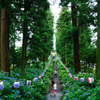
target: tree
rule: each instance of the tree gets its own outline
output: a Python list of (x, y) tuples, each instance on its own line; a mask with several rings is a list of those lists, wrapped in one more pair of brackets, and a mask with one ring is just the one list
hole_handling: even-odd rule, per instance
[[(25, 18), (23, 22), (23, 36), (22, 49), (22, 54), (21, 67), (21, 76), (24, 77), (25, 75), (25, 62), (26, 56), (27, 42), (27, 38), (28, 34), (27, 36), (28, 29), (28, 25), (27, 27), (28, 22), (27, 17), (26, 19), (26, 15)], [(24, 11), (25, 13), (29, 10), (30, 4), (27, 0), (24, 0)]]
[[(31, 53), (27, 56), (31, 59), (34, 59), (36, 61), (37, 57), (39, 60), (39, 61), (43, 61), (44, 63), (44, 67), (45, 65), (45, 59), (46, 61), (48, 57), (50, 54), (51, 49), (52, 51), (53, 43), (52, 41), (53, 37), (53, 16), (50, 10), (49, 9), (46, 11), (41, 11), (41, 9), (37, 11), (37, 16), (36, 16), (34, 24), (31, 25), (30, 28), (33, 34), (34, 33), (29, 39), (28, 44), (28, 49), (29, 47), (28, 51)], [(37, 63), (38, 63), (38, 62), (34, 62)], [(37, 67), (38, 69), (38, 64)]]
[[(9, 32), (9, 36), (6, 41), (8, 41), (6, 44), (7, 45), (9, 45), (7, 49), (10, 48), (10, 51), (7, 52), (10, 52), (10, 64), (11, 66), (12, 63), (14, 67), (14, 63), (15, 65), (16, 63), (17, 67), (21, 65), (21, 74), (23, 78), (25, 75), (25, 71), (26, 61), (32, 60), (36, 61), (38, 57), (39, 61), (42, 57), (42, 61), (44, 58), (44, 65), (45, 63), (45, 59), (46, 61), (49, 55), (51, 50), (52, 50), (53, 44), (52, 40), (53, 38), (53, 16), (50, 10), (48, 10), (49, 8), (49, 2), (46, 0), (42, 0), (42, 3), (41, 0), (9, 0), (11, 1), (5, 0), (0, 0), (0, 6), (1, 8), (1, 4), (6, 11), (7, 9), (7, 15), (9, 12), (9, 17), (8, 15), (9, 21), (9, 25), (6, 21), (7, 29), (10, 31), (7, 31), (2, 28), (3, 30), (4, 31), (7, 33)], [(16, 40), (19, 40), (19, 36), (17, 36), (21, 33), (23, 33), (23, 44), (21, 49), (17, 48), (16, 50), (15, 45)], [(19, 54), (20, 54), (22, 58), (22, 62), (19, 56)], [(2, 24), (1, 28), (2, 27), (3, 27), (4, 24)], [(22, 49), (22, 53), (21, 55), (21, 50)], [(3, 23), (3, 21), (5, 21), (1, 19)], [(9, 65), (9, 70), (10, 68), (10, 66)], [(10, 43), (9, 41), (7, 40), (10, 40)], [(37, 66), (36, 66), (37, 68), (39, 67)], [(7, 16), (6, 17), (7, 19)], [(2, 40), (3, 42), (3, 39)]]
[[(0, 20), (0, 72), (1, 70), (1, 19)], [(1, 18), (1, 14), (0, 13), (0, 18)]]
[[(81, 70), (80, 66), (80, 62), (79, 51), (79, 29), (77, 29), (77, 31), (75, 35), (74, 36), (74, 62), (75, 72), (77, 73)], [(77, 23), (76, 14), (77, 14), (76, 7), (75, 3), (72, 2), (71, 5), (72, 3), (71, 7), (72, 11), (72, 25), (73, 27), (77, 27)]]
[(71, 25), (71, 21), (70, 23), (71, 19), (71, 12), (66, 9), (66, 7), (62, 7), (59, 18), (58, 17), (57, 23), (57, 27), (56, 25), (57, 30), (56, 35), (56, 48), (58, 53), (62, 56), (62, 60), (65, 65), (66, 59), (68, 62), (68, 53), (70, 56), (69, 49), (68, 51), (69, 47), (68, 46), (70, 42), (68, 41), (68, 37), (66, 33), (66, 30), (70, 29)]
[(75, 71), (77, 74), (80, 70), (80, 64), (79, 49), (79, 32), (80, 26), (90, 26), (91, 24), (94, 25), (96, 24), (94, 20), (97, 19), (93, 16), (95, 11), (94, 7), (95, 8), (91, 3), (91, 0), (90, 1), (82, 0), (83, 1), (75, 0), (61, 0), (61, 4), (62, 6), (66, 6), (70, 3), (71, 3), (72, 13), (72, 26), (75, 26), (71, 29), (76, 29), (75, 30), (75, 31), (73, 30), (74, 42), (74, 59)]
[[(46, 1), (45, 0), (41, 2), (40, 0), (36, 1), (32, 0), (34, 1), (25, 0), (24, 3), (24, 11), (23, 15), (26, 15), (24, 19), (23, 26), (23, 36), (22, 51), (22, 55), (21, 70), (21, 74), (23, 78), (25, 75), (25, 66), (26, 58), (27, 44), (28, 38), (29, 40), (28, 27), (29, 23), (33, 24), (31, 23), (33, 22), (34, 23), (33, 26), (34, 28), (34, 25), (36, 29), (38, 28), (39, 29), (39, 25), (40, 27), (42, 25), (40, 21), (39, 23), (39, 19), (37, 21), (37, 18), (40, 18), (42, 15), (40, 15), (46, 11), (44, 10), (47, 10), (49, 6), (49, 3)], [(39, 38), (38, 33), (39, 35), (39, 30), (38, 30), (37, 30), (33, 32), (35, 32), (35, 33), (33, 37), (40, 39)], [(34, 45), (36, 53), (37, 53), (37, 50), (39, 50), (35, 48), (39, 48), (35, 46), (37, 45)], [(31, 13), (33, 13), (34, 10), (35, 12), (32, 16)], [(37, 42), (39, 41), (34, 41)], [(37, 24), (38, 22), (38, 26)]]
[(6, 6), (2, 0), (3, 4), (1, 10), (1, 70), (8, 72), (9, 72), (9, 77), (10, 75), (10, 70), (9, 57), (9, 15), (5, 7)]
[(99, 80), (100, 78), (100, 0), (97, 0), (98, 6), (98, 11), (97, 9), (98, 17), (98, 29), (97, 42), (97, 65), (96, 69), (97, 75), (97, 80)]

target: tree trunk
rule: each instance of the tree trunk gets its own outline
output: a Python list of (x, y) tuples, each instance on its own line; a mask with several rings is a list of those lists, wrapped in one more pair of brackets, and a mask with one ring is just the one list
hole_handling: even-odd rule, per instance
[(88, 65), (88, 70), (90, 74), (91, 71), (90, 66), (90, 62)]
[(23, 38), (22, 51), (22, 55), (21, 68), (21, 76), (24, 77), (25, 75), (25, 64), (26, 54), (27, 42), (26, 44), (27, 38), (27, 25), (24, 23), (23, 27), (24, 26), (23, 34)]
[(97, 64), (96, 68), (97, 76), (97, 80), (99, 80), (100, 78), (100, 0), (97, 0), (98, 4), (97, 8), (98, 6), (98, 11), (97, 9), (98, 13), (98, 22), (97, 20), (98, 24), (98, 28), (97, 41)]
[(63, 56), (63, 62), (65, 65), (65, 53)]
[(63, 55), (61, 55), (62, 59), (62, 64), (63, 62)]
[(45, 69), (45, 53), (43, 56), (43, 66)]
[(48, 60), (48, 55), (50, 54), (47, 54), (46, 57), (46, 63)]
[(85, 72), (87, 72), (87, 69), (88, 65), (86, 63)]
[[(0, 21), (0, 72), (1, 70), (1, 20)], [(0, 17), (1, 18), (1, 15)]]
[(14, 66), (15, 67), (13, 63), (13, 70), (15, 69)]
[(64, 65), (65, 63), (65, 42), (64, 44)]
[(65, 42), (65, 63), (67, 63), (66, 59), (67, 55), (66, 57), (67, 51), (67, 44)]
[[(21, 68), (21, 76), (24, 77), (25, 75), (25, 67), (26, 61), (25, 63), (26, 57), (26, 53), (27, 45), (27, 41), (28, 33), (27, 35), (28, 28), (27, 24), (28, 22), (27, 17), (26, 19), (26, 15), (23, 23), (23, 37), (22, 50), (22, 55)], [(27, 12), (29, 8), (29, 4), (28, 0), (24, 0), (24, 10), (25, 8), (24, 12)]]
[(84, 65), (84, 72), (86, 72), (87, 68), (87, 63), (84, 62), (83, 67)]
[[(14, 33), (14, 52), (15, 50), (15, 38), (16, 38)], [(13, 60), (15, 57), (15, 53), (13, 53)], [(13, 71), (14, 69), (14, 61), (13, 63)]]
[[(79, 34), (78, 33), (80, 32), (77, 32), (74, 36), (74, 62), (75, 72), (77, 73), (81, 70), (80, 67), (80, 63), (79, 50)], [(74, 17), (76, 17), (76, 13), (77, 13), (75, 9), (75, 5), (72, 4), (72, 8), (71, 6), (72, 12), (72, 25), (73, 27), (77, 27), (77, 19)]]
[(1, 70), (8, 72), (9, 72), (9, 77), (10, 75), (10, 70), (9, 57), (9, 14), (8, 16), (7, 12), (5, 8), (2, 8), (1, 11)]

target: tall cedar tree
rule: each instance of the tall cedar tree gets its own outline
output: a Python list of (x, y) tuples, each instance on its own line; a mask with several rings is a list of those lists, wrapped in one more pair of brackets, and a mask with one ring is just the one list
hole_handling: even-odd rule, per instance
[(100, 0), (96, 0), (98, 1), (98, 11), (97, 9), (98, 15), (98, 29), (97, 42), (97, 66), (96, 70), (97, 74), (97, 80), (99, 80), (100, 78)]
[[(36, 21), (35, 19), (36, 23), (35, 21), (34, 26), (38, 28), (34, 28), (35, 29), (31, 32), (34, 33), (30, 39), (28, 43), (29, 44), (28, 47), (29, 47), (28, 51), (30, 52), (29, 56), (31, 59), (35, 59), (37, 58), (40, 60), (38, 61), (43, 61), (45, 66), (45, 59), (47, 60), (47, 59), (50, 54), (50, 52), (53, 46), (53, 41), (52, 43), (53, 35), (53, 18), (52, 14), (50, 10), (48, 10), (44, 12), (40, 10), (38, 10), (37, 12)], [(31, 28), (33, 26), (32, 24)], [(45, 57), (44, 56), (45, 54)]]
[[(77, 73), (81, 70), (80, 66), (80, 62), (79, 51), (79, 29), (76, 34), (74, 36), (74, 62), (75, 72)], [(72, 25), (73, 27), (77, 27), (77, 21), (76, 16), (77, 12), (75, 7), (75, 3), (71, 3), (72, 5), (71, 4), (72, 14)]]
[[(1, 19), (0, 20), (0, 71), (1, 69)], [(0, 13), (0, 18), (1, 18), (1, 14)]]
[(72, 26), (77, 27), (77, 33), (74, 33), (74, 59), (75, 71), (77, 74), (80, 70), (80, 64), (79, 49), (79, 35), (78, 37), (79, 31), (79, 27), (81, 26), (85, 26), (88, 25), (86, 26), (95, 25), (97, 24), (94, 22), (97, 22), (93, 20), (97, 19), (93, 17), (95, 16), (93, 16), (95, 12), (95, 7), (90, 3), (92, 3), (91, 0), (90, 1), (82, 0), (83, 1), (75, 0), (61, 0), (61, 5), (66, 6), (70, 3), (73, 5), (71, 5), (72, 13)]
[[(25, 17), (23, 24), (23, 36), (22, 49), (22, 54), (21, 67), (21, 76), (24, 77), (25, 75), (25, 62), (26, 56), (27, 42), (27, 30), (28, 28), (27, 24), (28, 22), (26, 16)], [(29, 8), (29, 4), (28, 0), (24, 0), (24, 12), (27, 12)]]
[(57, 30), (56, 35), (56, 46), (57, 52), (62, 56), (62, 60), (64, 64), (66, 60), (67, 61), (67, 65), (72, 67), (73, 66), (71, 62), (73, 62), (72, 55), (72, 49), (70, 47), (74, 48), (73, 47), (73, 46), (72, 42), (73, 40), (72, 36), (68, 31), (70, 30), (71, 26), (71, 12), (67, 10), (67, 8), (66, 7), (62, 7), (59, 18), (58, 17), (57, 23), (57, 27), (56, 25)]
[[(71, 25), (68, 25), (68, 21), (70, 20), (69, 16), (70, 18), (69, 13), (68, 11), (67, 13), (66, 7), (62, 7), (62, 9), (60, 13), (59, 19), (57, 21), (57, 28), (56, 26), (57, 30), (56, 35), (56, 40), (58, 40), (60, 41), (56, 41), (56, 46), (57, 52), (61, 54), (62, 58), (62, 62), (65, 64), (66, 54), (65, 50), (66, 52), (65, 46), (66, 48), (66, 39), (64, 42), (64, 36), (65, 38), (66, 29), (69, 28), (67, 27)], [(67, 21), (67, 22), (66, 23), (66, 21)], [(61, 39), (61, 37), (62, 37), (62, 38)], [(59, 43), (58, 44), (58, 42), (59, 42)], [(59, 46), (60, 46), (60, 47), (59, 48)]]
[(9, 72), (9, 77), (10, 75), (10, 70), (9, 57), (9, 14), (8, 14), (6, 6), (4, 1), (2, 0), (1, 16), (1, 70), (8, 72)]
[[(78, 30), (76, 34), (74, 34), (74, 62), (75, 72), (77, 73), (81, 70), (80, 66), (80, 62), (79, 51), (79, 41)], [(73, 27), (77, 27), (77, 17), (76, 16), (77, 14), (75, 2), (74, 0), (70, 1), (67, 2), (66, 0), (61, 0), (61, 2), (62, 6), (64, 1), (65, 1), (65, 3), (69, 4), (67, 3), (71, 2), (72, 18), (72, 25)]]
[[(28, 33), (27, 29), (28, 31), (28, 25), (27, 27), (28, 23), (29, 23), (27, 18), (25, 16), (23, 27), (23, 37), (22, 50), (22, 56), (21, 69), (21, 74), (23, 78), (25, 75), (25, 60), (26, 56), (27, 42), (27, 38), (29, 38), (28, 35), (29, 37)], [(48, 9), (49, 6), (48, 5), (47, 0), (42, 1), (40, 0), (36, 1), (38, 0), (34, 1), (34, 0), (30, 2), (29, 0), (24, 0), (24, 11), (26, 15), (27, 13), (30, 9), (32, 7), (33, 7), (37, 10), (41, 8), (43, 9), (40, 11), (44, 11), (43, 12)], [(41, 15), (37, 15), (36, 18), (36, 20), (38, 16), (39, 16)], [(37, 23), (38, 23), (37, 19), (36, 22)], [(35, 12), (34, 17), (36, 14)], [(38, 42), (37, 40), (36, 42)], [(36, 47), (36, 45), (34, 46)], [(36, 50), (38, 49), (34, 49)], [(35, 23), (35, 20), (34, 21)]]

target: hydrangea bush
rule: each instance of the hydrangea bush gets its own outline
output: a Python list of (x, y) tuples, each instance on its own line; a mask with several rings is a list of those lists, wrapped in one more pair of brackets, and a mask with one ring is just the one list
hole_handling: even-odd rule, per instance
[[(74, 69), (68, 68), (69, 72), (69, 73), (67, 71), (61, 64), (57, 59), (56, 61), (59, 72), (59, 75), (62, 83), (63, 89), (62, 94), (63, 92), (63, 100), (100, 100), (100, 86), (97, 87), (96, 84), (96, 78), (95, 74), (89, 73), (83, 73), (79, 72), (79, 74), (75, 74)], [(88, 79), (89, 77), (93, 77), (94, 79), (94, 83), (90, 84), (89, 82), (88, 84)], [(85, 78), (85, 81), (83, 82), (80, 81), (80, 78), (83, 77)], [(74, 76), (78, 77), (78, 78), (77, 82), (75, 79), (74, 81)], [(72, 78), (69, 78), (69, 74), (70, 73), (72, 74)], [(98, 86), (100, 83), (100, 81), (98, 81)]]
[[(1, 79), (4, 83), (4, 89), (0, 91), (0, 100), (45, 100), (45, 96), (48, 90), (48, 88), (50, 84), (50, 80), (49, 76), (51, 76), (53, 72), (53, 69), (50, 67), (52, 67), (52, 63), (51, 62), (46, 72), (42, 78), (40, 80), (39, 77), (44, 71), (44, 69), (41, 70), (41, 69), (34, 68), (34, 65), (30, 67), (26, 67), (25, 72), (25, 77), (23, 78), (21, 78), (21, 68), (18, 68), (14, 69), (14, 70), (11, 75), (11, 77), (7, 77), (6, 74), (7, 74), (6, 72), (2, 73), (4, 74), (0, 73), (0, 81)], [(14, 88), (13, 85), (16, 80), (20, 82), (20, 87), (17, 89)], [(29, 78), (32, 82), (32, 84), (31, 85), (27, 85), (26, 83)], [(34, 80), (32, 79), (37, 78), (37, 80), (35, 83)], [(49, 63), (45, 64), (48, 65), (48, 64)]]

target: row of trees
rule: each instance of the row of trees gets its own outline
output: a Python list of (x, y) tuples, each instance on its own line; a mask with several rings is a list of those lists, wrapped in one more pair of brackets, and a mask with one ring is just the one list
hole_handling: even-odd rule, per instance
[[(1, 22), (0, 26), (1, 30), (0, 32), (1, 46), (0, 44), (1, 64), (0, 69), (4, 71), (9, 72), (9, 77), (10, 75), (10, 66), (11, 64), (19, 66), (21, 66), (21, 74), (23, 78), (25, 75), (25, 69), (26, 61), (28, 61), (33, 60), (33, 64), (37, 59), (38, 57), (39, 61), (43, 61), (45, 67), (45, 62), (50, 54), (50, 52), (53, 48), (53, 16), (49, 8), (49, 2), (46, 0), (42, 0), (42, 3), (41, 0), (0, 0), (1, 18)], [(20, 40), (19, 34), (21, 34), (22, 32), (23, 36), (22, 47), (16, 49), (15, 42)]]
[[(92, 63), (92, 64), (96, 63), (96, 41), (92, 41), (91, 38), (93, 37), (93, 33), (90, 28), (91, 24), (92, 25), (96, 27), (94, 31), (95, 32), (97, 32), (97, 16), (94, 15), (97, 13), (97, 5), (94, 5), (94, 2), (91, 0), (81, 0), (83, 1), (75, 0), (61, 0), (62, 9), (60, 15), (58, 19), (57, 24), (56, 41), (57, 39), (56, 47), (57, 51), (62, 57), (63, 63), (66, 63), (67, 61), (67, 66), (74, 66), (76, 74), (77, 73), (80, 71), (81, 71), (80, 61), (85, 61), (87, 65), (88, 64)], [(71, 11), (68, 10), (68, 4), (71, 3)]]

